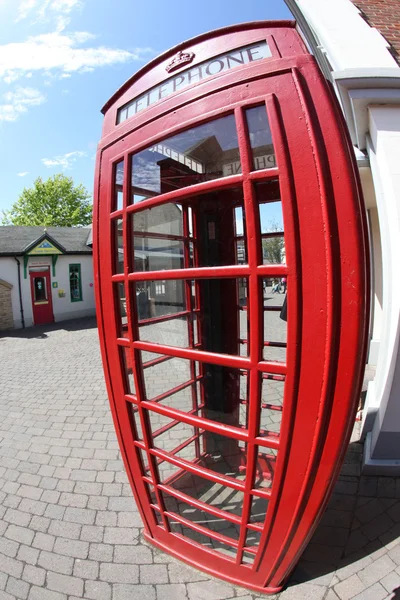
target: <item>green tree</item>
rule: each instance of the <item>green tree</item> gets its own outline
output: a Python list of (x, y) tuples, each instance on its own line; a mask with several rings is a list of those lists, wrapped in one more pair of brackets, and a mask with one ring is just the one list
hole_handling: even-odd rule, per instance
[(263, 257), (271, 264), (279, 264), (283, 263), (285, 257), (284, 240), (282, 228), (276, 222), (272, 222), (269, 227), (267, 233), (272, 234), (271, 237), (262, 240), (263, 253)]
[(57, 174), (44, 181), (38, 176), (31, 188), (24, 188), (18, 200), (14, 203), (9, 211), (3, 211), (2, 225), (43, 226), (81, 226), (90, 224), (92, 219), (92, 205), (90, 199), (90, 195), (83, 185), (74, 185), (73, 179), (62, 174)]

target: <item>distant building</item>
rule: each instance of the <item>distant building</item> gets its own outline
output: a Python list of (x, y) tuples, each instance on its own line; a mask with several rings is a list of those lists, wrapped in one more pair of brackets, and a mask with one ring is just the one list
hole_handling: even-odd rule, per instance
[(72, 227), (40, 227), (2, 226), (0, 230), (0, 330), (23, 327), (60, 321), (73, 318), (95, 315), (91, 237), (91, 227), (76, 228)]

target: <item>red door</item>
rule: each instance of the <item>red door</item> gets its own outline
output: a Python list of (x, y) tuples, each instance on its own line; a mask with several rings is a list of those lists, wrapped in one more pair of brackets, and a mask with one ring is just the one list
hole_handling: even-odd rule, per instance
[[(249, 26), (215, 32), (186, 48), (222, 54), (226, 44), (244, 44), (274, 36), (275, 60), (249, 64), (148, 108), (119, 127), (114, 125), (118, 107), (144, 89), (140, 80), (109, 108), (98, 163), (94, 248), (100, 340), (111, 407), (125, 464), (144, 523), (146, 539), (166, 551), (214, 575), (258, 591), (275, 592), (281, 588), (315, 528), (338, 473), (354, 419), (365, 353), (368, 289), (364, 215), (348, 141), (338, 109), (313, 60), (303, 49), (293, 28), (267, 29), (261, 32)], [(159, 78), (170, 55), (154, 64)], [(296, 56), (282, 57), (285, 51)]]
[(48, 269), (47, 271), (30, 271), (31, 291), (33, 315), (33, 321), (35, 325), (50, 323), (54, 321), (52, 302), (50, 273)]

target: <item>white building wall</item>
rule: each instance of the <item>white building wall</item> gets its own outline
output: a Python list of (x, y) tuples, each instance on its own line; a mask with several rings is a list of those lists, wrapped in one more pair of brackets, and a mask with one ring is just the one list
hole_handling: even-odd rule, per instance
[[(400, 248), (400, 68), (388, 49), (389, 45), (381, 34), (364, 20), (359, 11), (350, 0), (286, 0), (288, 7), (305, 19), (304, 29), (322, 63), (325, 55), (332, 69), (331, 76), (354, 144), (361, 150), (368, 150), (376, 198), (376, 205), (366, 199), (370, 215), (374, 269), (374, 316), (370, 356), (377, 365), (375, 381), (370, 382), (363, 414), (362, 436), (368, 433), (363, 467), (364, 472), (382, 474), (400, 474), (400, 360), (399, 344), (400, 330), (400, 278), (398, 269)], [(313, 40), (307, 26), (315, 36)]]
[[(27, 268), (27, 279), (24, 278), (24, 256), (17, 257), (20, 263), (22, 304), (24, 314), (25, 328), (33, 325), (33, 317), (29, 270), (34, 270), (34, 267), (40, 267), (49, 266), (51, 283), (58, 282), (58, 288), (51, 288), (54, 318), (55, 322), (76, 318), (95, 315), (95, 308), (93, 280), (93, 263), (91, 255), (59, 255), (56, 265), (56, 275), (53, 277), (51, 257), (33, 256), (29, 257)], [(14, 324), (14, 328), (22, 328), (20, 305), (18, 279), (18, 266), (14, 257), (0, 257), (0, 278), (13, 285), (11, 293)], [(71, 302), (69, 279), (69, 264), (81, 264), (82, 301)], [(65, 296), (60, 298), (58, 290), (64, 290)]]
[(301, 10), (307, 21), (315, 32), (325, 52), (334, 71), (338, 71), (364, 68), (370, 70), (374, 68), (385, 68), (398, 67), (397, 63), (388, 51), (388, 44), (381, 34), (375, 29), (370, 27), (364, 19), (360, 17), (360, 12), (354, 4), (349, 0), (296, 0), (296, 3)]
[[(57, 289), (52, 289), (53, 306), (55, 322), (68, 319), (94, 315), (95, 311), (93, 279), (93, 263), (91, 255), (60, 255), (56, 264), (56, 276), (52, 277), (52, 281), (57, 281), (58, 285)], [(69, 279), (69, 264), (81, 264), (82, 301), (71, 302)], [(63, 289), (65, 293), (65, 297), (59, 297), (59, 289)]]

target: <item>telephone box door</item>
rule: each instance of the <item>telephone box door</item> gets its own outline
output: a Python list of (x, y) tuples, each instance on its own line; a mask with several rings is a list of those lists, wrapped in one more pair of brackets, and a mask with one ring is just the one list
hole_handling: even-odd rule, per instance
[(261, 592), (278, 592), (308, 541), (323, 510), (341, 464), (355, 414), (363, 364), (368, 290), (364, 215), (349, 144), (339, 111), (311, 56), (302, 51), (291, 64), (277, 56), (273, 69), (255, 64), (199, 91), (157, 110), (149, 108), (148, 117), (127, 119), (123, 135), (107, 138), (99, 153), (98, 185), (95, 221), (95, 261), (100, 339), (112, 411), (128, 475), (145, 527), (145, 537), (156, 546), (214, 575)]

